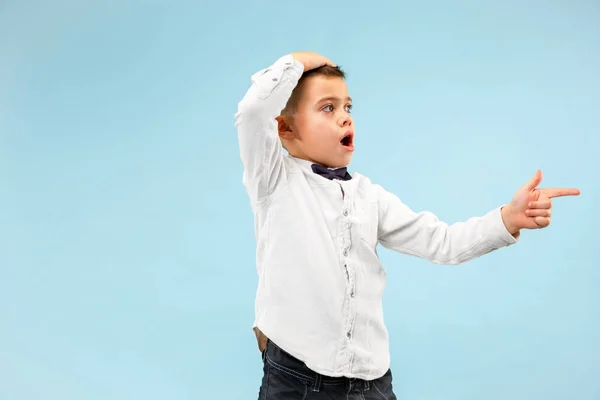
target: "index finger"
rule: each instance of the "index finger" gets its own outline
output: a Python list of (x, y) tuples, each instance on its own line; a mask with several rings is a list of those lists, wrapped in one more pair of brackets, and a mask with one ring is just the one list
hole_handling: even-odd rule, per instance
[(579, 190), (575, 188), (550, 188), (546, 189), (541, 189), (542, 195), (547, 197), (550, 198), (566, 196), (575, 196), (580, 194)]

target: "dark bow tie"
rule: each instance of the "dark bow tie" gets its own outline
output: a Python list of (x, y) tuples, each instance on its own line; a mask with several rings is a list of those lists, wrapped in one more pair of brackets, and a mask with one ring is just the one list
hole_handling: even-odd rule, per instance
[(351, 175), (347, 172), (347, 168), (345, 167), (334, 169), (330, 169), (325, 167), (318, 164), (312, 164), (311, 168), (312, 168), (313, 172), (331, 180), (335, 179), (344, 180), (348, 180), (352, 179)]

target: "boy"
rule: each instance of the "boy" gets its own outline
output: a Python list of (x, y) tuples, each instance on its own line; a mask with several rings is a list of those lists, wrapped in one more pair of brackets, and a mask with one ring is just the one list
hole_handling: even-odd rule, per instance
[[(327, 58), (311, 52), (298, 52), (281, 57), (273, 66), (252, 75), (252, 85), (239, 105), (236, 117), (241, 157), (244, 169), (243, 182), (248, 192), (255, 217), (255, 232), (257, 240), (257, 268), (259, 279), (256, 299), (254, 328), (263, 357), (264, 373), (258, 399), (397, 399), (393, 393), (387, 330), (383, 321), (382, 298), (385, 282), (385, 272), (376, 253), (377, 243), (401, 253), (421, 257), (440, 264), (459, 264), (517, 242), (520, 230), (542, 228), (550, 225), (551, 197), (580, 194), (577, 189), (535, 189), (542, 179), (540, 171), (519, 190), (508, 205), (496, 208), (484, 216), (448, 226), (429, 212), (415, 213), (396, 197), (358, 173), (349, 174), (346, 169), (354, 150), (354, 128), (351, 112), (351, 101), (342, 71)], [(283, 155), (282, 144), (289, 154)]]

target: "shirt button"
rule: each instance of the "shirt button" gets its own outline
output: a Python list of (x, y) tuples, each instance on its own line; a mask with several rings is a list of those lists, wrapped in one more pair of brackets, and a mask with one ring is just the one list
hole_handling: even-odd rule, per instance
[(344, 210), (343, 213), (344, 216), (348, 216), (349, 212), (348, 214), (348, 210)]
[(352, 290), (350, 294), (351, 297), (354, 298), (355, 294), (354, 290)]
[(344, 256), (348, 256), (348, 250), (346, 249), (344, 249), (343, 254)]
[(352, 338), (351, 337), (351, 332), (349, 331), (348, 330), (347, 335), (348, 339)]
[(272, 81), (276, 81), (279, 79), (277, 78), (272, 78)]

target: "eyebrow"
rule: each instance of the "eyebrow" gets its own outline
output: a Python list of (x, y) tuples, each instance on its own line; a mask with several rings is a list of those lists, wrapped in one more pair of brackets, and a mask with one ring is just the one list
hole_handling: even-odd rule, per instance
[[(317, 102), (317, 104), (325, 101), (340, 101), (340, 98), (338, 97), (333, 96), (329, 96), (321, 99)], [(353, 102), (352, 101), (351, 97), (347, 97), (346, 100), (346, 101), (351, 102)]]

